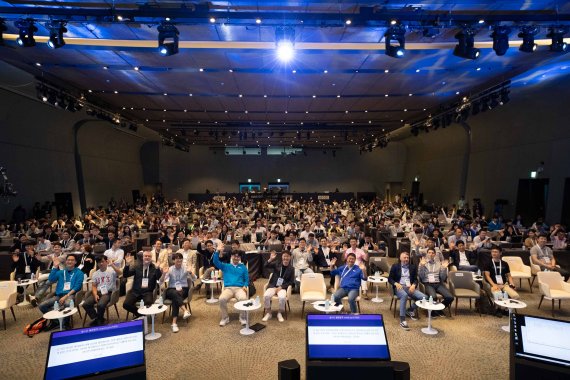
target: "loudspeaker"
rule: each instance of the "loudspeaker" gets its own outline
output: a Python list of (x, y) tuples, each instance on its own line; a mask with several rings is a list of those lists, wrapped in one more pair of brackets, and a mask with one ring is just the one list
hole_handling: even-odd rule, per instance
[(300, 380), (300, 365), (296, 360), (292, 359), (290, 360), (282, 361), (278, 363), (278, 380)]

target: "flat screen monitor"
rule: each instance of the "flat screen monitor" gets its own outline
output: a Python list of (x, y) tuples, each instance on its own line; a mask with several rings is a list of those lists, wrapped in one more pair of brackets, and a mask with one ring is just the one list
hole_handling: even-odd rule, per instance
[(306, 350), (307, 360), (332, 360), (336, 361), (349, 360), (359, 361), (363, 360), (390, 361), (390, 355), (384, 326), (383, 315), (377, 314), (347, 315), (349, 314), (334, 315), (308, 314), (306, 322)]
[(570, 367), (570, 322), (520, 314), (511, 314), (511, 331), (515, 358), (521, 358), (566, 367)]
[(145, 365), (143, 323), (142, 319), (117, 324), (55, 332), (51, 334), (44, 376), (44, 380), (79, 378), (92, 375), (115, 371)]

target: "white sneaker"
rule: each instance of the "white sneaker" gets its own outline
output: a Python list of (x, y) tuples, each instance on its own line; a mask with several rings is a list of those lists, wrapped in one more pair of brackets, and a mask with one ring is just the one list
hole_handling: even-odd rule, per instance
[(230, 321), (229, 317), (222, 319), (219, 324), (219, 325), (223, 327), (223, 326), (227, 325)]
[(246, 325), (247, 323), (247, 322), (246, 318), (245, 318), (241, 316), (240, 315), (239, 320), (241, 325)]
[(272, 318), (272, 314), (270, 313), (266, 313), (264, 317), (262, 319), (263, 322), (267, 322), (268, 320)]
[(192, 314), (188, 311), (185, 311), (183, 317), (183, 319), (188, 319), (191, 315)]
[(175, 333), (179, 332), (179, 328), (178, 328), (177, 324), (172, 324), (171, 326), (173, 333)]
[(281, 313), (278, 313), (277, 316), (278, 321), (280, 322), (284, 322), (284, 319)]

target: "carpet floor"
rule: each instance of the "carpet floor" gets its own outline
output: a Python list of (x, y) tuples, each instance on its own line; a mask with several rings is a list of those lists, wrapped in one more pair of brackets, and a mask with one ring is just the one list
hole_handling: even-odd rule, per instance
[[(284, 323), (279, 323), (275, 317), (266, 323), (267, 328), (251, 336), (243, 336), (239, 334), (240, 327), (235, 310), (230, 306), (231, 324), (219, 328), (219, 304), (206, 304), (206, 296), (202, 290), (202, 294), (195, 294), (192, 303), (193, 314), (188, 323), (179, 321), (180, 333), (172, 333), (169, 318), (161, 325), (162, 318), (158, 316), (156, 330), (163, 334), (159, 340), (146, 342), (147, 379), (208, 379), (257, 380), (277, 379), (277, 362), (295, 358), (301, 365), (302, 378), (304, 378), (305, 350), (305, 324), (300, 315), (301, 305), (298, 295), (294, 294), (291, 301), (292, 312)], [(460, 301), (457, 316), (433, 319), (433, 327), (439, 330), (439, 334), (432, 336), (424, 334), (419, 330), (427, 325), (427, 317), (423, 312), (419, 321), (409, 321), (411, 331), (405, 331), (399, 327), (399, 321), (389, 309), (390, 299), (389, 290), (382, 285), (379, 293), (385, 302), (379, 303), (363, 300), (361, 304), (361, 313), (382, 313), (385, 317), (386, 329), (392, 360), (410, 362), (412, 379), (508, 379), (509, 334), (500, 329), (509, 322), (507, 317), (499, 318), (487, 315), (480, 316), (474, 309), (470, 311), (467, 299)], [(42, 379), (50, 333), (41, 333), (29, 339), (22, 332), (25, 325), (41, 316), (39, 311), (29, 306), (23, 307), (15, 306), (16, 323), (7, 312), (7, 331), (0, 330), (0, 355), (2, 366), (0, 379)], [(530, 293), (526, 284), (519, 292), (521, 299), (529, 305), (523, 312), (533, 315), (550, 317), (550, 303), (545, 300), (540, 311), (537, 307), (540, 297), (535, 283), (534, 293)], [(561, 310), (556, 309), (556, 318), (570, 320), (570, 303), (563, 301)], [(262, 309), (250, 313), (250, 323), (262, 322)], [(261, 295), (266, 279), (256, 280), (257, 295)], [(126, 317), (120, 299), (119, 308), (122, 321)], [(117, 322), (117, 317), (112, 311), (111, 322)], [(80, 324), (78, 314), (75, 318), (76, 327)], [(312, 306), (308, 305), (305, 310), (312, 311)]]

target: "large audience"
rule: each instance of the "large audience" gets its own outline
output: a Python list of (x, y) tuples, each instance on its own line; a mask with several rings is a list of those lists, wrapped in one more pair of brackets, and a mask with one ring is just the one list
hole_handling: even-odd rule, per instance
[[(339, 202), (325, 202), (316, 200), (260, 199), (215, 197), (207, 202), (166, 201), (160, 196), (153, 196), (149, 201), (144, 197), (133, 205), (112, 200), (106, 207), (91, 208), (80, 216), (53, 215), (48, 202), (42, 207), (37, 203), (29, 216), (22, 208), (15, 209), (13, 221), (0, 223), (0, 237), (14, 239), (11, 247), (13, 279), (17, 280), (38, 279), (37, 287), (19, 287), (21, 301), (25, 296), (44, 313), (57, 306), (70, 307), (82, 291), (81, 304), (94, 326), (105, 323), (105, 310), (115, 292), (126, 292), (122, 307), (136, 318), (140, 318), (139, 305), (151, 305), (158, 299), (172, 303), (172, 332), (179, 332), (177, 321), (181, 311), (183, 320), (191, 317), (190, 296), (204, 285), (208, 295), (218, 278), (223, 278), (223, 289), (220, 295), (220, 326), (230, 323), (227, 304), (230, 299), (247, 300), (253, 293), (257, 276), (248, 272), (247, 255), (270, 253), (263, 266), (271, 276), (263, 296), (264, 322), (272, 318), (271, 298), (278, 297), (277, 321), (284, 322), (287, 291), (298, 292), (302, 275), (318, 271), (330, 275), (329, 290), (335, 303), (347, 296), (350, 313), (358, 313), (357, 297), (368, 299), (367, 276), (383, 271), (370, 258), (390, 256), (397, 262), (384, 273), (400, 303), (400, 327), (409, 329), (406, 318), (416, 319), (416, 304), (407, 307), (407, 299), (441, 298), (443, 305), (448, 308), (455, 300), (449, 289), (448, 278), (450, 271), (468, 271), (481, 276), (482, 289), (491, 301), (504, 294), (515, 299), (520, 297), (506, 261), (501, 259), (503, 245), (529, 249), (532, 263), (547, 271), (558, 271), (568, 281), (569, 271), (557, 265), (552, 250), (566, 250), (568, 235), (561, 224), (548, 225), (542, 218), (527, 224), (519, 217), (507, 221), (497, 212), (487, 220), (478, 201), (471, 210), (462, 199), (452, 207), (418, 207), (413, 198), (396, 196), (393, 202), (348, 200)], [(505, 312), (497, 307), (492, 312), (499, 317)], [(435, 312), (434, 317), (445, 317), (445, 312)], [(487, 260), (480, 260), (484, 252), (490, 252)], [(238, 320), (245, 325), (245, 316), (242, 312)], [(401, 246), (394, 252), (393, 240)]]

